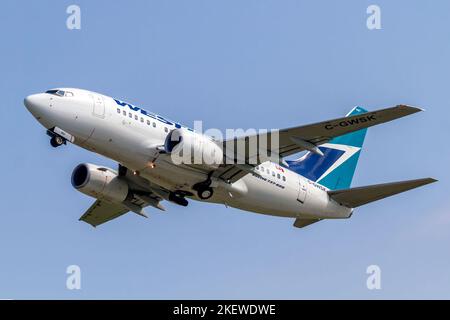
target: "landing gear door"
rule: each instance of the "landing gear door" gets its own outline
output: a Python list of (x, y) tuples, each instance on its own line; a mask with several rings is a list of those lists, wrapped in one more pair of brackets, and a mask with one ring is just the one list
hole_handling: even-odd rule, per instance
[(307, 194), (307, 188), (305, 182), (301, 179), (299, 179), (299, 190), (297, 198), (297, 201), (303, 204), (305, 202)]
[(104, 118), (105, 116), (105, 102), (103, 96), (95, 94), (91, 95), (91, 96), (93, 103), (93, 115), (100, 118)]

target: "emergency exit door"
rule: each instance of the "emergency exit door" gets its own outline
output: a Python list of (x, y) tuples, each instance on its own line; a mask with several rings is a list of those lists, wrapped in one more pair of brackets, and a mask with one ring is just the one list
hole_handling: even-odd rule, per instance
[(304, 182), (304, 181), (301, 180), (303, 179), (299, 179), (299, 190), (297, 200), (298, 201), (303, 204), (305, 202), (307, 193), (307, 188)]
[(93, 103), (93, 115), (97, 117), (104, 118), (105, 114), (105, 103), (104, 98), (100, 95), (91, 95)]

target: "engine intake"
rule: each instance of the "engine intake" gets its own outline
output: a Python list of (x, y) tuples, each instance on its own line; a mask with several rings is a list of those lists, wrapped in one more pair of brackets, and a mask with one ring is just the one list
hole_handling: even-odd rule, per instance
[(183, 129), (176, 129), (172, 131), (167, 135), (164, 146), (165, 152), (171, 155), (172, 161), (176, 164), (197, 165), (211, 169), (215, 169), (219, 167), (219, 165), (223, 163), (223, 158), (224, 156), (222, 148), (209, 137), (205, 135), (200, 134), (181, 128)]
[(124, 180), (120, 179), (117, 173), (112, 169), (91, 164), (79, 164), (73, 171), (71, 181), (73, 187), (83, 193), (97, 199), (105, 199), (114, 202), (121, 202), (125, 200), (128, 194), (129, 190), (128, 184)]

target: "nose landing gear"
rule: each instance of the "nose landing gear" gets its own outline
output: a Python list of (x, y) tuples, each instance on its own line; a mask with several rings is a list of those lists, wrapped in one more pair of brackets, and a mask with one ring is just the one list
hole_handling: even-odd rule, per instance
[(65, 142), (64, 138), (63, 138), (59, 136), (55, 136), (51, 138), (50, 142), (51, 146), (55, 148), (60, 146), (64, 144), (65, 144)]
[(55, 148), (67, 143), (66, 142), (67, 140), (59, 135), (49, 130), (48, 129), (47, 134), (51, 137), (50, 142), (51, 146)]

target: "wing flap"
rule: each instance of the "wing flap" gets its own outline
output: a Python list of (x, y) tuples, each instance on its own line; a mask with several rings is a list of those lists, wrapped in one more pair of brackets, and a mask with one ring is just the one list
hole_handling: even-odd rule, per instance
[(328, 191), (329, 196), (338, 203), (350, 208), (355, 208), (365, 204), (379, 200), (390, 196), (416, 188), (428, 184), (438, 181), (432, 178), (423, 178), (425, 179), (420, 179), (374, 185), (340, 190)]

